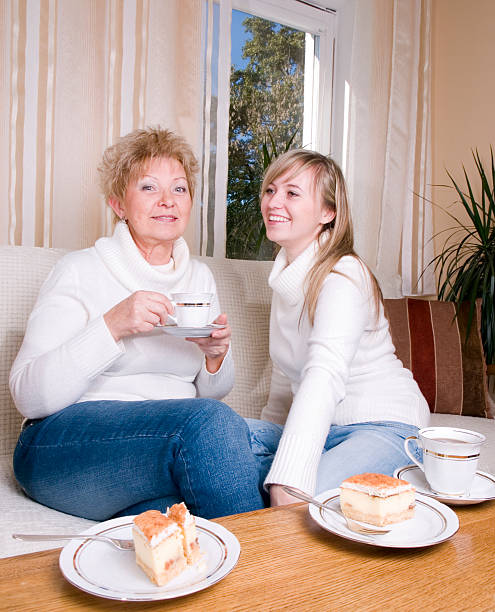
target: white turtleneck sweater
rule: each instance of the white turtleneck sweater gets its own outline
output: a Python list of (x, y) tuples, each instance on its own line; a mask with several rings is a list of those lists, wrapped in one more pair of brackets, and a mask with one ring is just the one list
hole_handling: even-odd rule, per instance
[(59, 261), (46, 279), (29, 319), (23, 343), (11, 370), (10, 389), (18, 410), (27, 418), (43, 418), (77, 402), (103, 400), (131, 400), (205, 397), (222, 398), (232, 389), (234, 374), (230, 349), (217, 373), (211, 375), (206, 369), (204, 355), (195, 344), (166, 334), (161, 328), (127, 337), (116, 343), (102, 316), (115, 305), (138, 290), (158, 291), (168, 296), (174, 292), (188, 291), (211, 292), (216, 296), (209, 315), (213, 321), (220, 313), (214, 278), (205, 264), (190, 258), (187, 245), (181, 237), (174, 244), (171, 263), (153, 268), (140, 254), (125, 223), (119, 222), (112, 237), (99, 239), (94, 247), (70, 253)]
[(300, 320), (304, 299), (305, 280), (314, 262), (316, 241), (289, 265), (284, 248), (279, 252), (268, 281), (273, 290), (270, 327), (270, 353), (273, 364), (273, 371), (268, 404), (263, 411), (262, 418), (285, 426), (275, 458), (264, 484), (286, 484), (314, 494), (317, 470), (325, 440), (332, 424), (342, 425), (373, 421), (397, 421), (422, 427), (427, 425), (429, 418), (428, 405), (412, 375), (397, 358), (382, 305), (376, 320), (370, 275), (356, 257), (346, 256), (339, 261), (334, 272), (325, 280), (318, 298), (313, 328), (305, 310)]

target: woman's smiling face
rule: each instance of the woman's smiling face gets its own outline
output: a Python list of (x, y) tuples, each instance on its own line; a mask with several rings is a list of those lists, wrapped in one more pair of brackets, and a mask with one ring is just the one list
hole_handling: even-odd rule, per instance
[(131, 234), (140, 251), (148, 262), (154, 264), (168, 263), (171, 254), (174, 241), (183, 235), (190, 217), (192, 202), (185, 171), (181, 163), (174, 158), (156, 158), (149, 162), (142, 175), (130, 181), (123, 200), (109, 199), (109, 204), (119, 217), (126, 220)]
[(314, 169), (308, 168), (298, 173), (290, 171), (277, 178), (267, 186), (261, 201), (261, 210), (266, 229), (267, 238), (285, 248), (289, 262), (293, 261), (319, 234), (323, 226), (334, 218), (335, 213), (323, 206), (322, 198), (315, 188)]

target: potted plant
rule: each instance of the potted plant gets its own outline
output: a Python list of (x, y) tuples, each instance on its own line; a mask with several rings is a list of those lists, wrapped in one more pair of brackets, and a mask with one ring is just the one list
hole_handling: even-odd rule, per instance
[(469, 335), (476, 307), (476, 300), (481, 298), (481, 333), (487, 364), (495, 364), (495, 168), (493, 150), (490, 146), (491, 163), (485, 167), (477, 150), (472, 152), (476, 169), (476, 182), (480, 184), (480, 190), (475, 194), (474, 183), (463, 166), (465, 185), (459, 183), (447, 171), (451, 184), (440, 186), (453, 189), (470, 221), (466, 224), (452, 213), (445, 211), (454, 222), (454, 226), (443, 231), (450, 231), (442, 250), (427, 266), (433, 265), (438, 275), (437, 289), (439, 300), (453, 301), (459, 305), (465, 301), (470, 305), (467, 326), (467, 335)]

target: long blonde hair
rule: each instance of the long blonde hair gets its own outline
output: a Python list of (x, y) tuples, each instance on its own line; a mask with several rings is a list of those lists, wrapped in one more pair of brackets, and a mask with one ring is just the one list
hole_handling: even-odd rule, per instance
[(277, 157), (266, 170), (261, 189), (261, 198), (268, 186), (281, 176), (287, 173), (291, 178), (307, 169), (313, 169), (315, 197), (321, 198), (322, 206), (336, 213), (334, 219), (322, 227), (318, 239), (319, 247), (316, 260), (310, 271), (306, 280), (305, 299), (303, 309), (307, 309), (309, 321), (313, 326), (317, 302), (322, 285), (329, 274), (336, 273), (335, 266), (342, 257), (348, 255), (355, 257), (368, 272), (372, 283), (371, 287), (375, 310), (375, 315), (377, 319), (383, 299), (381, 289), (374, 275), (354, 251), (353, 229), (345, 181), (341, 169), (331, 158), (316, 152), (304, 149), (293, 149)]

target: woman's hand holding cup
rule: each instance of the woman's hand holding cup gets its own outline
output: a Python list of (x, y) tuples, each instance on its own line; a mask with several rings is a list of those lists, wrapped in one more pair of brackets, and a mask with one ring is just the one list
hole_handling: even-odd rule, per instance
[[(175, 310), (173, 302), (163, 294), (151, 291), (137, 291), (117, 304), (104, 315), (104, 321), (116, 342), (127, 336), (150, 331), (158, 325), (165, 325), (169, 316), (174, 314)], [(226, 326), (225, 327), (213, 330), (210, 337), (186, 338), (190, 341), (196, 343), (206, 357), (206, 369), (211, 373), (218, 371), (230, 346), (231, 330), (226, 314), (220, 314), (213, 323)]]
[(171, 301), (164, 295), (160, 293), (151, 291), (137, 291), (117, 304), (104, 315), (104, 320), (114, 339), (118, 341), (125, 337), (139, 333), (148, 332), (158, 325), (165, 325), (169, 314), (173, 314), (174, 307)]
[(227, 315), (222, 313), (212, 322), (219, 325), (225, 325), (225, 327), (213, 330), (210, 336), (204, 337), (186, 338), (188, 341), (196, 343), (206, 357), (206, 368), (211, 373), (215, 373), (219, 369), (228, 350), (230, 345), (231, 329), (227, 319)]

